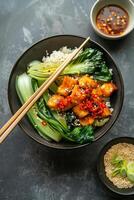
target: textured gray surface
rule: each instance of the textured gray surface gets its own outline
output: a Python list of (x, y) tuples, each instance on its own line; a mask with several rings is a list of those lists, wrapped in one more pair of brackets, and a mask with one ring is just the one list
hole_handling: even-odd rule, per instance
[(84, 36), (90, 36), (104, 46), (111, 53), (121, 70), (124, 79), (125, 87), (125, 97), (123, 109), (118, 120), (114, 126), (105, 137), (80, 152), (71, 152), (53, 151), (36, 143), (21, 131), (19, 127), (16, 127), (12, 134), (8, 138), (0, 147), (0, 199), (3, 200), (74, 200), (112, 200), (113, 198), (103, 187), (98, 179), (96, 172), (96, 160), (99, 152), (106, 142), (113, 138), (120, 136), (133, 136), (134, 132), (134, 85), (134, 32), (122, 41), (109, 42), (98, 37), (92, 30), (89, 20), (89, 11), (95, 0), (22, 0), (6, 0), (4, 1), (0, 0), (0, 126), (9, 119), (11, 115), (7, 98), (7, 88), (9, 76), (13, 66), (18, 57), (29, 47), (34, 43), (42, 38), (58, 34), (74, 34)]

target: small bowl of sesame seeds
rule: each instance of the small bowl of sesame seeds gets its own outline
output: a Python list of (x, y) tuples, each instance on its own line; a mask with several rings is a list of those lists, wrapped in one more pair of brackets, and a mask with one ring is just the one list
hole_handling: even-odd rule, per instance
[(98, 155), (97, 170), (98, 174), (101, 181), (111, 192), (120, 196), (133, 196), (134, 194), (134, 138), (132, 137), (117, 137), (108, 142), (102, 149), (100, 152), (99, 157)]
[(126, 0), (122, 1), (118, 0), (106, 0), (108, 1), (102, 0), (97, 0), (94, 4), (90, 12), (90, 17), (91, 23), (96, 33), (97, 33), (104, 38), (109, 39), (119, 39), (125, 36), (131, 32), (134, 28), (134, 2), (133, 4), (132, 0)]

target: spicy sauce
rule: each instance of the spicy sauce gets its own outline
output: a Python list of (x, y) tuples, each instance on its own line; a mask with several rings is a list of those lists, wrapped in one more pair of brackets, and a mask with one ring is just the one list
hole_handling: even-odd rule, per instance
[(115, 5), (110, 5), (103, 7), (99, 12), (96, 18), (96, 24), (99, 30), (103, 32), (105, 34), (114, 36), (123, 34), (126, 29), (128, 25), (129, 20), (129, 16), (126, 10), (125, 10), (119, 6)]

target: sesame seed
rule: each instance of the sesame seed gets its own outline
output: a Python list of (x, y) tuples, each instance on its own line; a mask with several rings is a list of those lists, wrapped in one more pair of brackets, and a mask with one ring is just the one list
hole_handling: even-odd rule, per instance
[(122, 158), (123, 159), (127, 161), (127, 162), (132, 161), (134, 161), (134, 146), (133, 144), (123, 143), (120, 143), (113, 145), (110, 149), (109, 148), (104, 156), (104, 163), (106, 176), (108, 177), (113, 184), (119, 188), (130, 188), (134, 186), (134, 184), (130, 182), (127, 178), (128, 177), (123, 178), (125, 177), (120, 177), (119, 175), (114, 177), (112, 176), (113, 166), (111, 162), (114, 155), (116, 155), (118, 152), (118, 156), (121, 156)]

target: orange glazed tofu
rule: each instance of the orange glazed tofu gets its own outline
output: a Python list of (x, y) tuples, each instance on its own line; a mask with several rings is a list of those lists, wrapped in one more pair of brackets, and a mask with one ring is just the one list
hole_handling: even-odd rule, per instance
[(80, 124), (83, 126), (92, 125), (94, 122), (94, 118), (90, 116), (87, 116), (87, 117), (80, 119)]
[(101, 87), (101, 89), (103, 96), (108, 97), (110, 97), (112, 93), (116, 90), (117, 90), (117, 88), (115, 84), (111, 83), (104, 83)]
[(72, 98), (72, 102), (76, 104), (77, 104), (81, 101), (85, 99), (87, 95), (83, 89), (82, 89), (77, 85), (75, 85), (70, 96)]
[(96, 88), (92, 90), (92, 95), (96, 95), (100, 97), (101, 95), (102, 97), (102, 91), (100, 87)]
[(52, 109), (58, 109), (58, 106), (60, 102), (64, 100), (64, 97), (63, 97), (59, 95), (55, 95), (57, 94), (54, 95), (49, 99), (47, 105), (48, 103), (48, 106)]
[(97, 83), (95, 80), (90, 77), (86, 75), (84, 76), (82, 76), (79, 80), (79, 86), (83, 88), (96, 88), (98, 84)]
[(89, 112), (85, 110), (81, 110), (79, 105), (78, 105), (74, 107), (73, 106), (73, 111), (77, 117), (78, 116), (80, 118), (82, 118), (88, 115), (89, 113)]
[(69, 95), (72, 90), (77, 83), (77, 80), (74, 78), (67, 76), (65, 76), (62, 82), (62, 83), (58, 88), (57, 93), (59, 93), (61, 95), (65, 96)]
[(102, 117), (107, 117), (111, 115), (112, 114), (110, 109), (107, 107), (103, 109)]
[(64, 97), (60, 95), (56, 94), (54, 95), (49, 99), (47, 104), (48, 104), (49, 107), (54, 110), (60, 110), (65, 111), (73, 107), (74, 106), (72, 102), (71, 101), (70, 97), (69, 96), (65, 98), (66, 97)]

